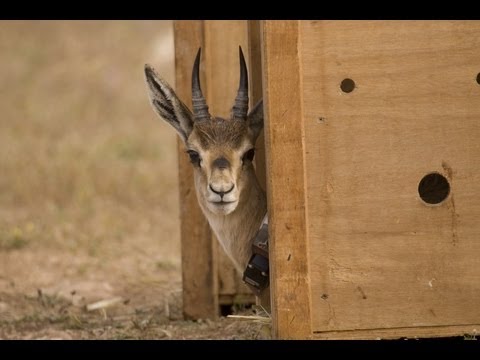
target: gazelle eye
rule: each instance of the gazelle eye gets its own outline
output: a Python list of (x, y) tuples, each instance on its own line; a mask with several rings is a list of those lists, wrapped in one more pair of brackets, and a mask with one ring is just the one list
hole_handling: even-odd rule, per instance
[(198, 152), (197, 152), (193, 150), (188, 150), (187, 152), (190, 158), (190, 160), (192, 164), (200, 166), (201, 158)]
[(254, 157), (255, 153), (255, 149), (253, 148), (247, 151), (246, 151), (242, 157), (242, 162), (248, 161), (252, 161)]

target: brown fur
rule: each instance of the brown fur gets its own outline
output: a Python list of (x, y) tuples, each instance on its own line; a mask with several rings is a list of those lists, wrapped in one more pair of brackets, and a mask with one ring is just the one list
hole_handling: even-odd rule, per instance
[[(176, 95), (172, 89), (148, 64), (145, 71), (151, 104), (159, 116), (175, 128), (190, 152), (198, 152), (198, 157), (194, 166), (194, 180), (197, 197), (201, 208), (224, 250), (231, 259), (239, 272), (243, 272), (252, 253), (252, 238), (258, 230), (267, 211), (266, 198), (265, 193), (258, 183), (253, 165), (250, 160), (242, 160), (246, 152), (254, 148), (255, 142), (263, 126), (263, 110), (261, 101), (257, 104), (245, 120), (214, 118), (195, 121), (192, 114)], [(225, 158), (221, 162), (229, 166), (216, 166), (219, 158)]]
[(206, 149), (210, 147), (210, 145), (226, 145), (233, 149), (238, 149), (242, 143), (243, 139), (248, 132), (248, 128), (245, 121), (219, 118), (214, 118), (208, 121), (199, 121), (194, 123), (194, 130), (196, 131), (198, 139), (201, 143), (202, 147)]

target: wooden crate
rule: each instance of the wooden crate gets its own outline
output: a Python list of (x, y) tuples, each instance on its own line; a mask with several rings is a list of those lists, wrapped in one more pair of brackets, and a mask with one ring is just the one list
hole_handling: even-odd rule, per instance
[[(476, 306), (480, 293), (480, 200), (480, 79), (480, 21), (267, 21), (263, 23), (264, 87), (266, 112), (267, 174), (270, 227), (272, 302), (275, 334), (281, 338), (379, 338), (448, 336), (474, 332), (480, 328), (480, 308)], [(420, 199), (418, 189), (420, 180), (431, 171), (442, 174), (450, 183), (450, 195), (441, 204), (429, 205)], [(355, 82), (354, 91), (344, 92), (340, 87), (345, 78)]]
[[(191, 66), (199, 42), (206, 48), (203, 83), (213, 113), (225, 114), (233, 98), (238, 77), (237, 46), (251, 47), (249, 70), (255, 98), (264, 97), (265, 117), (266, 178), (269, 218), (272, 320), (275, 338), (311, 338), (315, 339), (429, 337), (471, 334), (480, 329), (480, 310), (475, 304), (480, 295), (480, 278), (477, 274), (480, 256), (480, 156), (480, 21), (267, 21), (203, 22), (176, 22), (177, 89), (183, 98), (189, 98)], [(206, 223), (197, 206), (189, 166), (181, 149), (180, 172), (182, 197), (182, 249), (184, 264), (184, 291), (185, 313), (191, 317), (215, 313), (223, 290), (219, 285), (219, 260)], [(425, 203), (419, 196), (419, 182), (428, 173), (439, 173), (449, 182), (450, 193), (443, 202), (433, 205)], [(230, 293), (243, 294), (238, 278), (232, 275), (228, 281)], [(214, 81), (224, 82), (230, 76), (232, 81), (219, 90)]]

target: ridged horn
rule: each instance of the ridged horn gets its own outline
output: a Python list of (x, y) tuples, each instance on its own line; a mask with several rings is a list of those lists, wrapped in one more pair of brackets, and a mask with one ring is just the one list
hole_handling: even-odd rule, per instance
[(201, 48), (199, 48), (195, 60), (192, 73), (192, 99), (193, 113), (196, 120), (207, 120), (211, 117), (208, 110), (208, 106), (202, 92), (200, 85), (200, 79), (199, 72), (200, 62)]
[(247, 119), (248, 107), (248, 100), (249, 102), (248, 93), (248, 77), (246, 64), (245, 60), (241, 46), (239, 46), (240, 68), (240, 75), (239, 86), (237, 94), (234, 105), (232, 109), (233, 117), (234, 118), (245, 120)]

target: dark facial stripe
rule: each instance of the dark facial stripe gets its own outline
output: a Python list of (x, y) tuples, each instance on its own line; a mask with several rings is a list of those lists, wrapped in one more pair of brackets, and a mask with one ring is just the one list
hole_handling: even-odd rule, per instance
[(230, 167), (230, 163), (229, 162), (226, 158), (222, 157), (220, 157), (215, 160), (212, 165), (214, 169), (215, 168), (222, 169), (226, 169)]

